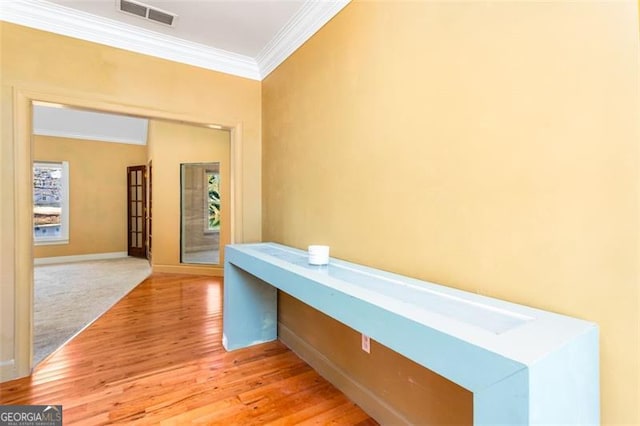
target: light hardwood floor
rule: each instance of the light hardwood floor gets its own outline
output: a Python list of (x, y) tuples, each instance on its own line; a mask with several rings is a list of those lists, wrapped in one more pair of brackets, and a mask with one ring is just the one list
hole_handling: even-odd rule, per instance
[(156, 274), (143, 282), (91, 326), (37, 367), (32, 376), (0, 384), (0, 404), (63, 404), (63, 424), (155, 424), (180, 425), (195, 422), (230, 425), (299, 424), (373, 425), (377, 423), (278, 341), (228, 353), (221, 345), (222, 329), (222, 281), (218, 278), (165, 274)]

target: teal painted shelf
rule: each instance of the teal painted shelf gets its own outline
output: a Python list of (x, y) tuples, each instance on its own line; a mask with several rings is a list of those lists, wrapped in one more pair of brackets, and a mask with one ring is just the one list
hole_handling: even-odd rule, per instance
[(327, 266), (308, 265), (308, 252), (273, 243), (227, 245), (225, 253), (225, 280), (223, 326), (223, 345), (229, 351), (277, 339), (277, 289), (281, 290), (474, 393), (474, 424), (599, 424), (599, 380), (598, 327), (593, 323), (455, 289), (332, 258)]

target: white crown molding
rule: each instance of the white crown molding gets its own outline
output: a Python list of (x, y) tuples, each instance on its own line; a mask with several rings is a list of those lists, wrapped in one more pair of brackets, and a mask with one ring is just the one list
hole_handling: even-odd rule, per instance
[(307, 0), (298, 11), (262, 50), (255, 59), (250, 57), (173, 37), (41, 0), (0, 0), (0, 20), (135, 52), (259, 81), (269, 74), (350, 2), (350, 0)]
[(299, 10), (262, 50), (258, 55), (256, 59), (260, 72), (261, 80), (267, 76), (339, 12), (352, 0), (333, 0), (329, 1), (307, 0)]
[(169, 36), (124, 23), (104, 18), (41, 0), (14, 0), (8, 1), (0, 0), (0, 19), (9, 22), (93, 42), (204, 68), (260, 81), (260, 73), (255, 60), (250, 57)]

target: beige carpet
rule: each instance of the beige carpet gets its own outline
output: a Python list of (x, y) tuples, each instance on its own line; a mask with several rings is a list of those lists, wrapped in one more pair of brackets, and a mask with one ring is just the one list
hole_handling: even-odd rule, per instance
[(37, 364), (80, 331), (100, 316), (147, 277), (150, 273), (150, 268), (147, 260), (129, 257), (118, 259), (35, 266), (34, 274), (34, 365)]

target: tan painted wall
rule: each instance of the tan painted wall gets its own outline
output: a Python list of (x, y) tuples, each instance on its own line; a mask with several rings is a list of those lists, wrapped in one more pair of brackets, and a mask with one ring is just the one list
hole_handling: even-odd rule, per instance
[(40, 246), (34, 247), (34, 258), (118, 252), (127, 252), (127, 190), (126, 167), (146, 164), (147, 152), (146, 146), (41, 136), (34, 136), (34, 161), (69, 161), (70, 206), (70, 225), (69, 244)]
[[(180, 164), (185, 163), (220, 162), (221, 188), (222, 194), (221, 205), (221, 241), (223, 246), (229, 241), (229, 237), (230, 197), (229, 161), (230, 157), (229, 144), (229, 132), (227, 131), (157, 120), (151, 120), (149, 124), (149, 157), (152, 161), (153, 211), (152, 223), (153, 229), (152, 263), (154, 271), (173, 272), (193, 270), (206, 271), (221, 270), (221, 267), (203, 266), (193, 267), (181, 266), (180, 261)], [(221, 260), (223, 260), (224, 247), (221, 247)]]
[[(471, 425), (473, 421), (473, 393), (372, 340), (370, 354), (361, 351), (361, 335), (345, 325), (281, 292), (278, 299), (279, 307), (279, 322), (295, 333), (341, 368), (345, 372), (385, 401), (412, 424), (419, 425)], [(383, 424), (397, 424), (394, 420), (380, 419)]]
[[(263, 238), (303, 248), (310, 243), (329, 244), (335, 257), (596, 322), (601, 328), (602, 421), (606, 424), (638, 424), (640, 360), (638, 154), (640, 139), (638, 17), (637, 2), (355, 2), (345, 9), (263, 81)], [(425, 405), (401, 403), (420, 391), (400, 359), (387, 364), (381, 355), (361, 359), (358, 336), (331, 332), (293, 313), (303, 310), (296, 302), (282, 296), (280, 309), (286, 324), (322, 350), (415, 421), (426, 418)], [(357, 370), (344, 360), (356, 358), (363, 364)]]
[(0, 171), (0, 193), (2, 202), (0, 208), (0, 299), (1, 303), (0, 326), (0, 378), (27, 373), (29, 320), (29, 309), (30, 264), (22, 259), (31, 258), (32, 249), (25, 237), (17, 238), (16, 228), (26, 230), (24, 220), (14, 215), (16, 205), (27, 212), (28, 199), (20, 201), (20, 194), (28, 193), (29, 179), (14, 179), (21, 169), (13, 167), (28, 150), (22, 136), (14, 143), (14, 133), (20, 135), (22, 126), (14, 126), (16, 108), (21, 109), (19, 100), (27, 93), (45, 93), (47, 98), (75, 99), (84, 106), (117, 105), (117, 110), (132, 112), (142, 111), (151, 116), (201, 123), (217, 123), (232, 127), (238, 140), (236, 156), (241, 162), (238, 172), (241, 182), (237, 203), (239, 220), (235, 235), (237, 242), (261, 240), (261, 95), (260, 82), (215, 72), (6, 23), (0, 22), (0, 106), (1, 112)]

